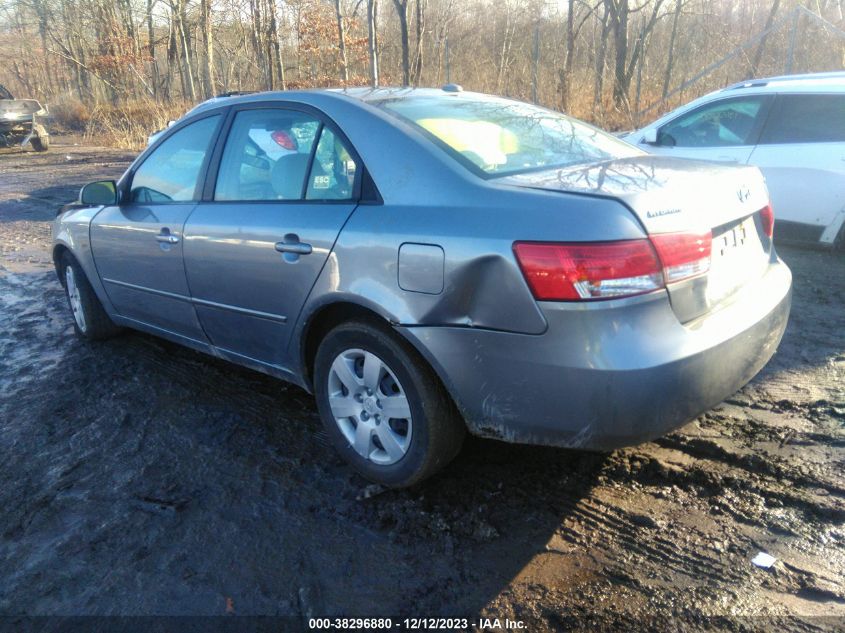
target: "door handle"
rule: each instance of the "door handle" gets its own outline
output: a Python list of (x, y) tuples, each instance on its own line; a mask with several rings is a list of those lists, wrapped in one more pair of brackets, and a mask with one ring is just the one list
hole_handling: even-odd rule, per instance
[(179, 242), (179, 238), (177, 236), (166, 233), (162, 233), (155, 236), (156, 240), (159, 242), (170, 244), (176, 244)]
[(299, 255), (306, 255), (311, 254), (313, 250), (311, 244), (304, 243), (296, 241), (297, 242), (289, 241), (284, 241), (275, 243), (275, 250), (281, 253), (289, 253)]

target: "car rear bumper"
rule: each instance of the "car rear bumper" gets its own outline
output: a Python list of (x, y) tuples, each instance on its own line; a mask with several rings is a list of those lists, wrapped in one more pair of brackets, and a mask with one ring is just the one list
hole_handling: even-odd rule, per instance
[(636, 444), (659, 436), (681, 426), (744, 386), (772, 358), (785, 330), (791, 305), (791, 273), (785, 264), (776, 259), (761, 278), (705, 316), (686, 324), (679, 323), (665, 295), (589, 304), (540, 303), (549, 325), (545, 334), (534, 336), (456, 327), (401, 327), (397, 328), (431, 361), (461, 410), (472, 433), (513, 442), (604, 450)]

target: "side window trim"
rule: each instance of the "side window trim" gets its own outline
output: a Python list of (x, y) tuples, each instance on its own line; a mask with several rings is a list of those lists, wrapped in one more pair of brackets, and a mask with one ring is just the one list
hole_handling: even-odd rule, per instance
[(229, 114), (228, 107), (218, 108), (181, 122), (168, 130), (151, 146), (141, 160), (132, 166), (125, 180), (121, 185), (119, 205), (136, 204), (131, 198), (132, 185), (137, 171), (156, 151), (167, 139), (190, 125), (211, 117), (220, 117), (212, 134), (213, 140), (203, 159), (198, 175), (192, 201), (149, 202), (144, 205), (164, 205), (195, 204), (202, 199), (204, 191), (204, 184), (206, 180), (212, 156), (219, 142), (221, 127)]
[(320, 143), (325, 125), (322, 118), (318, 118), (318, 126), (311, 149), (301, 189), (300, 201), (306, 201), (309, 182), (312, 176), (312, 171), (318, 147)]
[[(758, 97), (762, 100), (760, 110), (757, 115), (755, 123), (748, 137), (748, 143), (742, 145), (718, 146), (723, 148), (732, 147), (752, 147), (757, 145), (760, 139), (765, 124), (771, 112), (775, 95), (762, 94), (748, 95), (734, 95), (736, 94), (714, 99), (684, 112), (664, 123), (657, 128), (658, 140), (661, 130), (674, 123), (684, 117), (691, 116), (706, 108), (709, 108), (717, 104), (733, 101), (741, 100), (748, 97)], [(675, 147), (673, 146), (657, 145), (661, 147)]]
[[(218, 137), (207, 170), (200, 200), (204, 203), (226, 203), (226, 201), (215, 201), (214, 196), (222, 155), (236, 115), (241, 111), (257, 109), (277, 109), (293, 111), (314, 117), (319, 123), (318, 133), (312, 148), (301, 200), (249, 201), (243, 203), (254, 204), (339, 204), (360, 203), (362, 188), (362, 174), (365, 168), (360, 156), (345, 134), (334, 121), (318, 108), (306, 104), (283, 101), (258, 101), (230, 106), (222, 128), (217, 131)], [(305, 200), (305, 194), (310, 173), (320, 136), (325, 128), (331, 130), (345, 146), (358, 166), (351, 197), (347, 200)]]

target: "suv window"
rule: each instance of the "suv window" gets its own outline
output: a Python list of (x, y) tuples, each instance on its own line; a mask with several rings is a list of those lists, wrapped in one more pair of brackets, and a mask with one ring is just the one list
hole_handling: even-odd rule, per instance
[(246, 201), (301, 200), (312, 151), (321, 123), (312, 116), (296, 111), (270, 108), (244, 110), (237, 113), (231, 127), (221, 160), (213, 199), (220, 201)]
[(693, 147), (709, 147), (749, 145), (754, 143), (753, 135), (762, 112), (766, 97), (762, 96), (750, 96), (738, 98), (725, 99), (704, 105), (675, 119), (661, 127), (658, 133), (657, 144), (664, 146)]
[(134, 202), (153, 203), (181, 202), (198, 200), (197, 185), (203, 163), (211, 145), (220, 115), (213, 115), (186, 126), (170, 136), (148, 156), (134, 174), (129, 199)]
[(780, 95), (760, 140), (760, 144), (839, 142), (845, 142), (845, 95), (807, 94), (809, 95)]
[(309, 177), (306, 195), (307, 200), (348, 200), (352, 198), (353, 187), (357, 166), (348, 149), (337, 135), (329, 129), (324, 126), (317, 148)]

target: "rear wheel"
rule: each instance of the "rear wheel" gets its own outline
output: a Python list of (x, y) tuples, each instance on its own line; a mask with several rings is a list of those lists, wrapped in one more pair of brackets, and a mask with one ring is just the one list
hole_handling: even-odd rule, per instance
[(89, 339), (96, 340), (108, 338), (118, 333), (121, 329), (113, 323), (103, 308), (80, 265), (69, 252), (65, 252), (61, 258), (62, 266), (61, 275), (67, 298), (74, 320), (74, 328), (79, 335)]
[(352, 322), (336, 327), (326, 335), (316, 354), (314, 380), (318, 406), (324, 426), (336, 449), (357, 471), (370, 480), (392, 487), (406, 487), (429, 477), (450, 462), (459, 451), (465, 434), (465, 426), (449, 396), (433, 372), (415, 350), (389, 330), (363, 322)]

